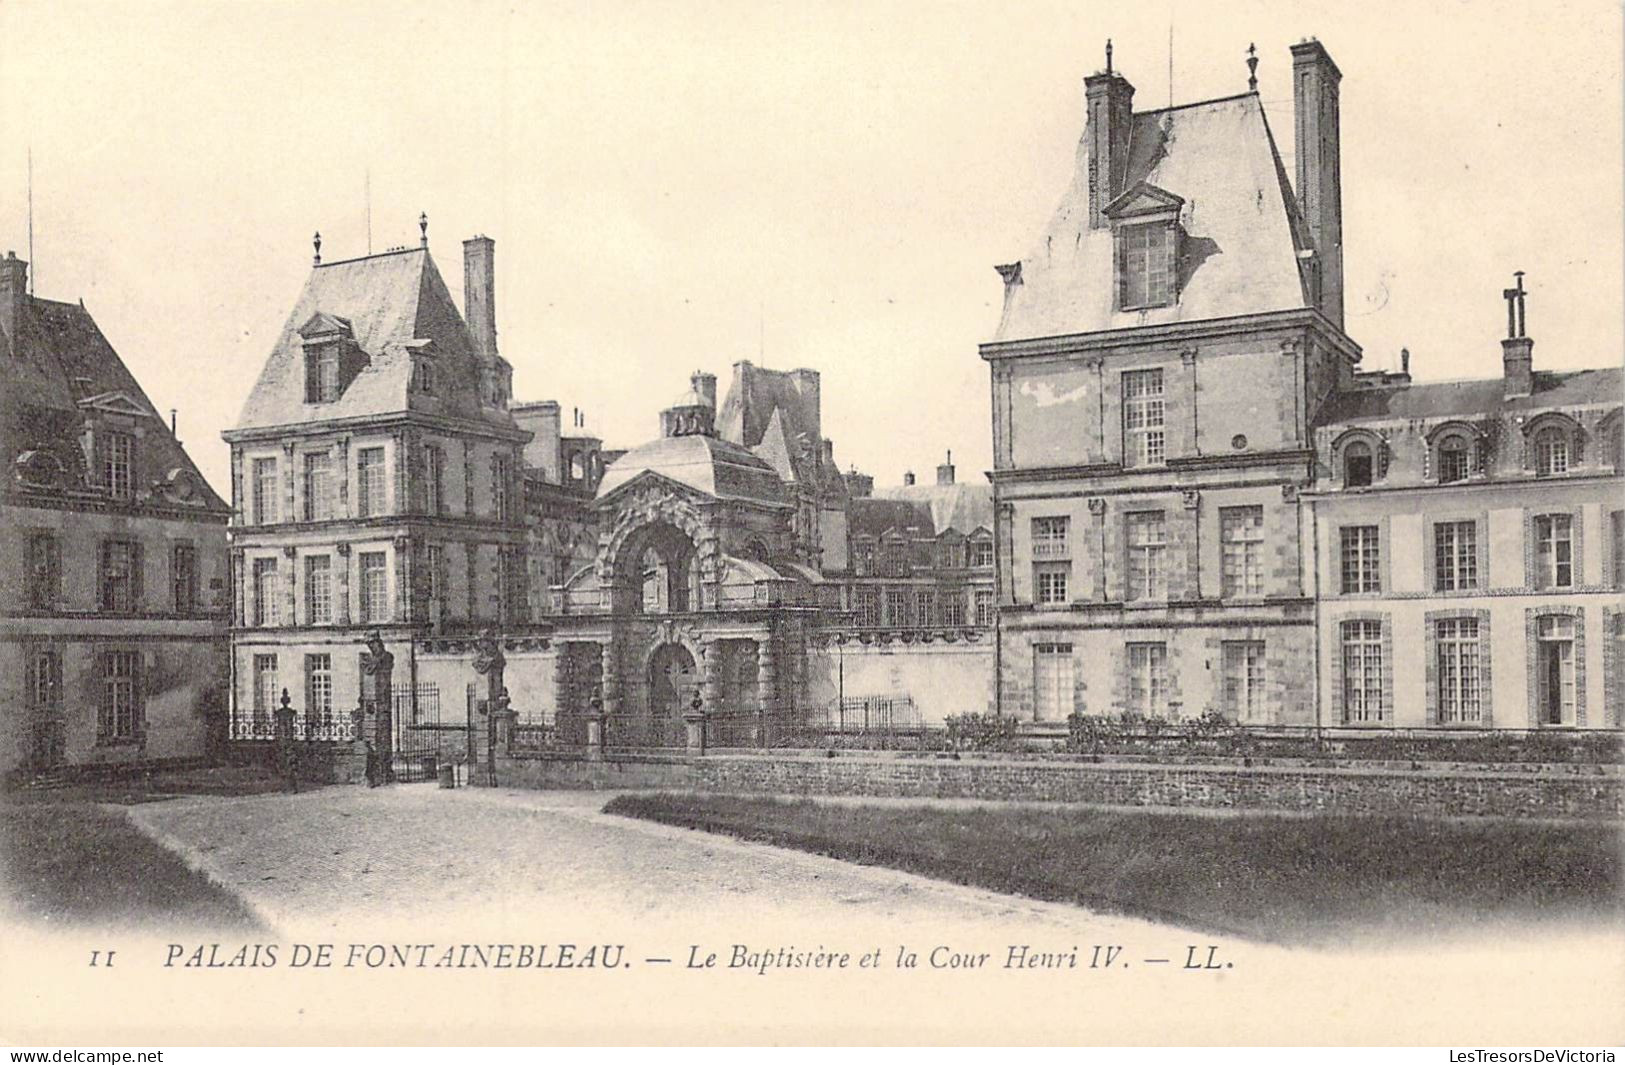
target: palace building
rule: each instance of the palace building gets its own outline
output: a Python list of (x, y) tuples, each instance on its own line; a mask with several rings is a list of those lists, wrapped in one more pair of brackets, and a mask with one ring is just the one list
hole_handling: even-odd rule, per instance
[(1085, 80), (1086, 119), (1074, 182), (1029, 256), (1000, 267), (1005, 297), (997, 334), (979, 350), (992, 369), (999, 608), (997, 699), (1002, 711), (1029, 722), (1058, 722), (1075, 713), (1174, 719), (1213, 713), (1244, 724), (1309, 728), (1530, 728), (1620, 726), (1621, 369), (1539, 372), (1525, 331), (1522, 278), (1507, 294), (1510, 326), (1497, 377), (1413, 385), (1408, 373), (1366, 372), (1344, 322), (1339, 107), (1341, 73), (1324, 46), (1312, 39), (1293, 46), (1295, 172), (1289, 180), (1257, 89), (1220, 99), (1136, 112), (1133, 85), (1111, 66)]

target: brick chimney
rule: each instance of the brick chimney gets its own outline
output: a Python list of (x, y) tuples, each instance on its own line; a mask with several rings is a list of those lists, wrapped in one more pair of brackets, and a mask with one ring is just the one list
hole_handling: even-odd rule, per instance
[(1132, 103), (1134, 88), (1126, 79), (1112, 70), (1112, 49), (1109, 39), (1106, 48), (1106, 70), (1085, 78), (1086, 100), (1086, 118), (1085, 139), (1088, 157), (1089, 223), (1092, 229), (1106, 228), (1109, 222), (1101, 212), (1124, 188), (1127, 169), (1129, 137), (1133, 119)]
[(694, 392), (704, 399), (714, 412), (717, 405), (717, 375), (701, 371), (695, 371), (691, 376), (691, 386)]
[(495, 320), (494, 297), (494, 240), (482, 235), (464, 241), (464, 303), (465, 319), (479, 356), (485, 360), (494, 360), (498, 353)]
[(904, 475), (903, 480), (903, 485), (910, 487), (916, 484), (915, 474), (911, 471), (907, 471)]
[(1526, 333), (1524, 275), (1522, 271), (1516, 271), (1515, 276), (1516, 286), (1502, 291), (1508, 305), (1508, 337), (1503, 340), (1504, 395), (1507, 399), (1528, 396), (1532, 393), (1532, 339)]
[(952, 463), (951, 450), (946, 453), (945, 462), (936, 467), (936, 483), (940, 486), (946, 486), (955, 484), (955, 468)]
[(1340, 174), (1340, 71), (1319, 40), (1310, 39), (1292, 46), (1294, 83), (1296, 190), (1299, 207), (1307, 225), (1314, 252), (1311, 262), (1315, 305), (1341, 329), (1343, 325), (1343, 261)]
[(18, 258), (14, 251), (8, 251), (4, 259), (0, 259), (0, 331), (11, 355), (17, 353), (18, 331), (27, 293), (27, 262)]

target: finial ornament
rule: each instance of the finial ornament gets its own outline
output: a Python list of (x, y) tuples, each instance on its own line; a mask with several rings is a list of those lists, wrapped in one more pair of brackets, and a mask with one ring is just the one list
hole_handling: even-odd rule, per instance
[(426, 212), (420, 213), (419, 223), (421, 236), (420, 243), (422, 247), (427, 247), (427, 232), (428, 222)]
[(1514, 273), (1515, 287), (1503, 290), (1503, 298), (1507, 300), (1508, 308), (1508, 339), (1526, 337), (1525, 298), (1526, 294), (1523, 284), (1524, 272), (1520, 270)]
[(1110, 38), (1108, 38), (1105, 47), (1106, 73), (1109, 74), (1113, 72), (1113, 46)]
[(314, 265), (321, 265), (321, 252), (322, 240), (319, 231), (316, 231), (313, 238), (314, 256)]
[(1246, 61), (1249, 71), (1248, 87), (1250, 92), (1257, 92), (1257, 81), (1256, 72), (1259, 61), (1257, 56), (1255, 43), (1250, 43), (1248, 48)]

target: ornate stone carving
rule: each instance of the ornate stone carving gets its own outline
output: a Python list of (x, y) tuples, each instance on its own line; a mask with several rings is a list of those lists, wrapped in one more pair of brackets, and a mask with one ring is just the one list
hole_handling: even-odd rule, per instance
[(1106, 510), (1106, 502), (1104, 498), (1098, 497), (1090, 497), (1087, 502), (1090, 513), (1097, 516), (1104, 514)]

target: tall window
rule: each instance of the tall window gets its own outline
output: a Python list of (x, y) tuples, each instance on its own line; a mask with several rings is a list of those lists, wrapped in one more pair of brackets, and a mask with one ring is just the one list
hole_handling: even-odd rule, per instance
[(867, 537), (861, 537), (854, 540), (852, 546), (852, 566), (854, 574), (860, 576), (870, 576), (875, 574), (875, 566), (876, 546), (873, 540)]
[(1564, 615), (1550, 615), (1537, 618), (1536, 679), (1537, 711), (1540, 725), (1569, 725), (1575, 722), (1575, 633), (1574, 618)]
[(62, 661), (58, 651), (48, 648), (29, 651), (28, 660), (27, 697), (30, 707), (38, 711), (53, 712), (60, 709), (62, 700)]
[(196, 548), (191, 542), (179, 542), (172, 547), (171, 569), (172, 599), (175, 614), (192, 614), (197, 610), (198, 590)]
[(1372, 450), (1368, 443), (1359, 440), (1348, 443), (1343, 451), (1344, 483), (1345, 487), (1365, 487), (1373, 484), (1374, 466)]
[(103, 465), (104, 483), (113, 496), (121, 498), (131, 497), (133, 489), (133, 461), (135, 442), (131, 434), (116, 432), (106, 432), (103, 453)]
[(907, 588), (889, 587), (886, 592), (886, 624), (891, 627), (903, 627), (913, 624), (910, 595)]
[(1264, 711), (1264, 645), (1262, 641), (1233, 641), (1223, 643), (1223, 687), (1224, 709), (1229, 718), (1240, 721), (1255, 720)]
[(1540, 588), (1560, 588), (1573, 587), (1574, 573), (1572, 516), (1568, 514), (1537, 515), (1534, 519), (1536, 586)]
[(938, 541), (936, 549), (937, 558), (936, 563), (939, 569), (956, 569), (964, 567), (965, 549), (964, 542), (956, 539)]
[(103, 689), (98, 724), (99, 737), (103, 742), (136, 739), (140, 728), (140, 661), (137, 653), (125, 651), (109, 651), (102, 654), (102, 671)]
[(444, 490), (445, 452), (440, 446), (431, 444), (424, 447), (425, 484), (426, 488), (425, 495), (426, 511), (430, 514), (441, 514), (444, 510)]
[(1341, 588), (1344, 595), (1380, 591), (1379, 527), (1374, 525), (1343, 526), (1340, 533)]
[(1069, 557), (1068, 535), (1069, 529), (1069, 518), (1063, 517), (1041, 517), (1033, 518), (1031, 523), (1032, 553), (1034, 559), (1064, 559)]
[(1164, 461), (1164, 402), (1162, 369), (1125, 371), (1122, 378), (1123, 394), (1124, 443), (1125, 464), (1131, 466), (1157, 465)]
[(1168, 687), (1166, 645), (1162, 643), (1132, 643), (1127, 646), (1129, 675), (1128, 694), (1130, 710), (1146, 716), (1161, 716), (1168, 710)]
[(136, 610), (139, 602), (142, 553), (140, 544), (132, 541), (105, 541), (102, 546), (100, 578), (100, 603), (102, 611), (112, 613), (129, 613)]
[(255, 558), (252, 563), (253, 621), (254, 626), (274, 626), (279, 624), (280, 614), (277, 590), (277, 560), (273, 558)]
[(1477, 588), (1479, 583), (1477, 562), (1476, 523), (1472, 521), (1439, 522), (1434, 525), (1435, 545), (1435, 589), (1439, 591), (1457, 591)]
[(1162, 306), (1172, 302), (1174, 294), (1174, 258), (1175, 231), (1172, 225), (1153, 223), (1125, 227), (1119, 231), (1120, 253), (1120, 309), (1129, 309)]
[(491, 467), (492, 489), (492, 515), (499, 521), (509, 521), (511, 516), (511, 464), (509, 455), (498, 453), (492, 456)]
[(417, 363), (416, 371), (416, 386), (419, 391), (426, 394), (434, 394), (436, 381), (435, 367), (432, 362), (424, 360)]
[(1450, 436), (1441, 443), (1438, 455), (1438, 479), (1440, 483), (1452, 483), (1466, 480), (1470, 471), (1470, 451), (1468, 441), (1459, 436)]
[(1033, 576), (1035, 592), (1035, 602), (1041, 605), (1060, 605), (1068, 602), (1068, 589), (1069, 563), (1035, 563), (1033, 567)]
[(900, 537), (888, 537), (881, 543), (881, 563), (883, 576), (909, 576), (912, 571), (908, 542)]
[(1441, 619), (1435, 623), (1435, 643), (1437, 686), (1437, 719), (1440, 724), (1476, 724), (1482, 721), (1481, 696), (1481, 666), (1479, 652), (1479, 621), (1473, 618)]
[(1220, 508), (1221, 544), (1221, 594), (1226, 597), (1258, 596), (1262, 594), (1261, 553), (1263, 537), (1263, 508), (1258, 506)]
[(363, 518), (385, 514), (385, 456), (383, 447), (359, 448), (357, 455), (357, 516)]
[(305, 659), (306, 687), (306, 700), (305, 711), (307, 720), (331, 721), (333, 706), (333, 680), (331, 656), (327, 654), (306, 654)]
[(1074, 671), (1073, 648), (1071, 644), (1042, 643), (1034, 645), (1034, 721), (1058, 721), (1066, 719), (1073, 711)]
[[(446, 564), (444, 546), (436, 544), (427, 547), (427, 592), (430, 620), (438, 619), (444, 606), (446, 579), (445, 568)], [(563, 583), (562, 577), (559, 583)]]
[(966, 622), (966, 598), (962, 589), (955, 588), (945, 590), (939, 601), (941, 613), (940, 622), (945, 626), (956, 627), (963, 626)]
[(304, 521), (324, 521), (333, 518), (332, 497), (331, 454), (324, 452), (306, 452), (303, 457), (302, 500)]
[(327, 344), (314, 351), (307, 351), (306, 401), (310, 403), (327, 403), (337, 401), (340, 393), (340, 367), (339, 350), (337, 344)]
[(877, 627), (881, 625), (881, 606), (878, 590), (872, 586), (857, 586), (853, 591), (854, 623), (860, 627)]
[(994, 595), (991, 589), (978, 588), (974, 592), (974, 624), (978, 626), (988, 626), (992, 624), (994, 619)]
[(1127, 598), (1131, 600), (1159, 600), (1167, 598), (1167, 587), (1164, 554), (1167, 542), (1165, 517), (1161, 511), (1153, 512), (1137, 512), (1126, 515), (1128, 554), (1128, 579)]
[(990, 568), (993, 564), (993, 541), (989, 538), (982, 538), (969, 541), (969, 565), (974, 568)]
[(930, 626), (938, 623), (937, 609), (937, 597), (935, 591), (930, 589), (917, 589), (915, 593), (915, 624), (922, 626)]
[(275, 458), (256, 458), (251, 461), (251, 489), (253, 520), (255, 524), (272, 524), (278, 521), (276, 462)]
[(255, 654), (253, 660), (254, 680), (253, 703), (253, 716), (261, 729), (268, 722), (273, 711), (279, 704), (279, 689), (277, 671), (278, 663), (277, 654)]
[(1548, 476), (1565, 473), (1568, 469), (1570, 460), (1568, 434), (1562, 429), (1556, 426), (1548, 426), (1537, 433), (1535, 439), (1536, 472), (1538, 476)]
[(31, 534), (28, 543), (28, 555), (27, 590), (29, 610), (46, 611), (55, 609), (60, 597), (61, 577), (60, 542), (55, 534), (47, 532)]
[(331, 556), (324, 554), (305, 556), (305, 595), (307, 623), (313, 625), (331, 624), (332, 618)]
[(1344, 722), (1351, 725), (1380, 723), (1385, 720), (1383, 704), (1383, 648), (1380, 622), (1373, 620), (1343, 621), (1341, 628), (1343, 678)]
[(388, 601), (387, 558), (384, 552), (362, 552), (359, 556), (360, 584), (360, 613), (362, 623), (389, 620)]

